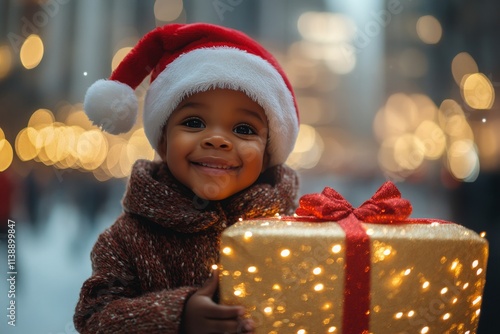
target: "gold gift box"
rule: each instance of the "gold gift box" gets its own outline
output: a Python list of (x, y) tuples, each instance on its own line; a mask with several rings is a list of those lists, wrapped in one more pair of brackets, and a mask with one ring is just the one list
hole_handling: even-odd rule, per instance
[[(220, 293), (221, 303), (229, 305), (242, 305), (246, 307), (248, 316), (253, 318), (257, 327), (256, 333), (295, 333), (300, 334), (323, 333), (348, 333), (342, 327), (342, 319), (350, 314), (344, 314), (343, 305), (345, 280), (345, 232), (336, 222), (303, 222), (278, 218), (242, 221), (225, 230), (222, 235), (220, 266)], [(370, 239), (370, 276), (369, 333), (381, 334), (402, 333), (475, 333), (477, 328), (485, 279), (488, 245), (486, 240), (467, 228), (454, 224), (441, 223), (390, 225), (361, 223)]]

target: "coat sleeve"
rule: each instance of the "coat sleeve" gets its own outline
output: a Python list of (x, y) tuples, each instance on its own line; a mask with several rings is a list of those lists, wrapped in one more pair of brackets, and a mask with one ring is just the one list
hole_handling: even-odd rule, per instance
[(91, 255), (93, 272), (91, 277), (84, 282), (74, 316), (75, 327), (81, 334), (92, 333), (179, 333), (184, 305), (186, 300), (196, 291), (196, 287), (183, 287), (172, 290), (161, 290), (144, 294), (141, 294), (140, 285), (134, 272), (134, 267), (130, 265), (124, 246), (109, 229), (100, 236), (93, 249)]

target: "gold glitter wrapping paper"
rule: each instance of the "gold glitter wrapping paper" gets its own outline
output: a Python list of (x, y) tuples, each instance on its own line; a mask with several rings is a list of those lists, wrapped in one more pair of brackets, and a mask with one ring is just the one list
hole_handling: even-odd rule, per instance
[[(220, 267), (220, 291), (221, 303), (231, 305), (243, 305), (257, 324), (257, 334), (270, 333), (342, 333), (345, 253), (345, 232), (336, 222), (299, 222), (276, 218), (267, 220), (252, 220), (240, 222), (225, 230), (222, 236)], [(385, 225), (362, 223), (370, 238), (371, 254), (370, 333), (379, 334), (402, 333), (475, 333), (479, 318), (482, 294), (484, 288), (488, 247), (487, 241), (474, 232), (459, 225), (434, 223), (429, 224)]]

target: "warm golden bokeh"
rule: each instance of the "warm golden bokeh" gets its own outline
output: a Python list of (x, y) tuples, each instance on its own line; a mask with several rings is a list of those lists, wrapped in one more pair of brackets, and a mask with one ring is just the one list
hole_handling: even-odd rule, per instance
[(2, 172), (6, 170), (11, 165), (13, 158), (13, 150), (11, 145), (7, 139), (1, 137), (3, 137), (3, 132), (0, 128), (0, 172)]
[(154, 13), (156, 20), (164, 22), (173, 21), (177, 19), (181, 14), (183, 10), (183, 0), (156, 0), (154, 4)]
[(491, 82), (484, 74), (480, 73), (474, 73), (472, 74), (466, 75), (462, 78), (461, 87), (461, 93), (464, 100), (471, 108), (481, 110), (490, 109), (493, 105), (495, 98), (495, 91)]
[(115, 136), (104, 132), (91, 124), (84, 112), (81, 104), (62, 106), (57, 114), (63, 122), (58, 122), (52, 112), (46, 109), (38, 109), (31, 116), (26, 127), (17, 134), (15, 141), (15, 151), (20, 161), (28, 161), (33, 160), (60, 169), (77, 169), (83, 171), (92, 172), (96, 179), (100, 181), (105, 181), (111, 178), (123, 178), (129, 176), (134, 162), (138, 159), (154, 159), (156, 153), (149, 144), (142, 127), (140, 127), (130, 134)]
[(300, 127), (299, 134), (294, 148), (286, 162), (293, 168), (302, 169), (310, 169), (316, 166), (321, 158), (324, 148), (324, 144), (322, 139), (318, 132), (310, 125), (302, 124)]
[(38, 66), (42, 59), (44, 54), (44, 47), (43, 43), (41, 39), (38, 35), (29, 35), (26, 39), (22, 45), (20, 52), (20, 59), (23, 66), (27, 69), (32, 69)]
[(297, 27), (299, 32), (304, 39), (294, 44), (300, 48), (300, 52), (310, 59), (321, 61), (334, 73), (342, 75), (352, 72), (356, 65), (356, 51), (352, 43), (356, 33), (356, 26), (352, 19), (347, 16), (340, 14), (321, 12), (305, 12), (298, 18)]

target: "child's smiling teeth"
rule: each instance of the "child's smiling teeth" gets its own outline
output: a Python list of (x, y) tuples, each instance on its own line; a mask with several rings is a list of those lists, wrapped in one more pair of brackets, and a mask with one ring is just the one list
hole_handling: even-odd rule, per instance
[(204, 167), (219, 169), (230, 169), (234, 168), (234, 167), (226, 165), (218, 165), (206, 163), (200, 162), (196, 162), (196, 164), (197, 164)]

